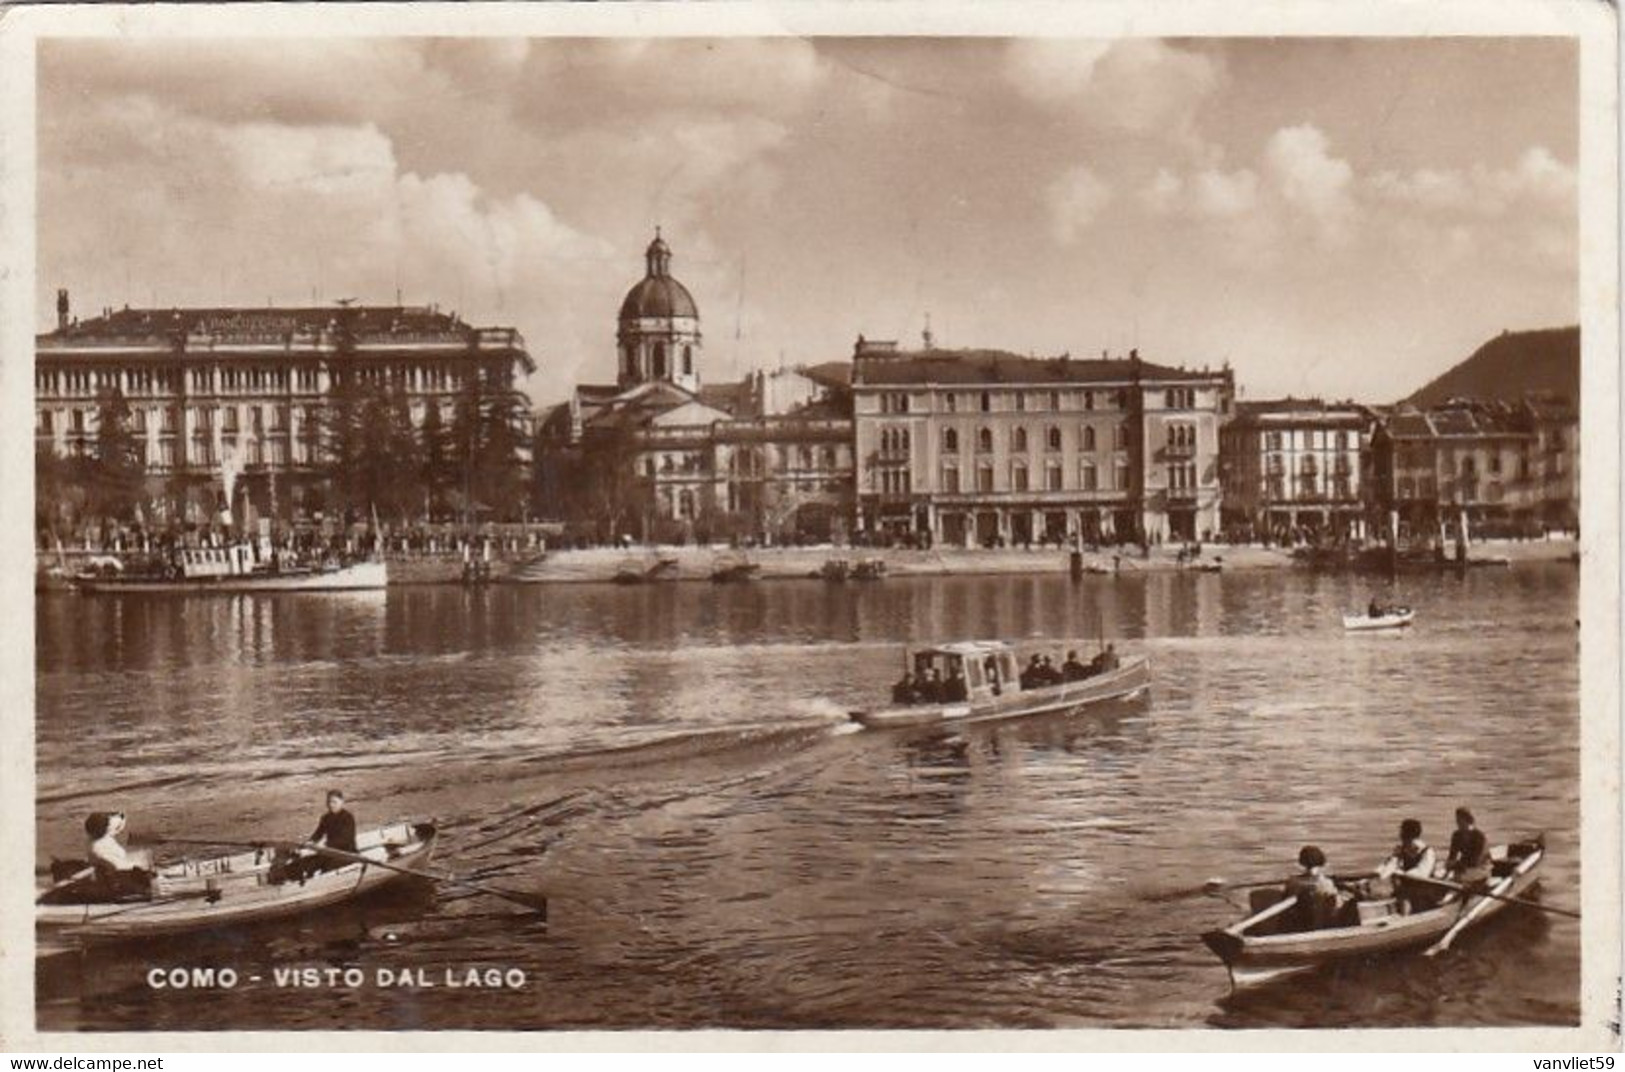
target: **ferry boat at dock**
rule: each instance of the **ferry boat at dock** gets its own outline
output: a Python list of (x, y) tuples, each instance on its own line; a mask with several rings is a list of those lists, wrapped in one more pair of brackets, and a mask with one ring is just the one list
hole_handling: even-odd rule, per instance
[(326, 561), (311, 563), (287, 561), (245, 542), (221, 548), (190, 548), (178, 550), (169, 558), (153, 559), (130, 568), (119, 558), (79, 573), (72, 579), (75, 589), (94, 594), (143, 593), (224, 593), (323, 592), (381, 590), (387, 586), (387, 565), (381, 560), (352, 562)]
[(919, 649), (912, 653), (908, 666), (915, 680), (930, 680), (934, 670), (943, 690), (956, 695), (923, 698), (914, 702), (896, 701), (888, 705), (848, 712), (853, 720), (870, 729), (971, 724), (1041, 715), (1074, 714), (1096, 705), (1135, 698), (1150, 688), (1150, 664), (1147, 656), (1116, 657), (1113, 651), (1084, 676), (1037, 686), (1023, 686), (1017, 651), (1004, 641), (966, 641)]

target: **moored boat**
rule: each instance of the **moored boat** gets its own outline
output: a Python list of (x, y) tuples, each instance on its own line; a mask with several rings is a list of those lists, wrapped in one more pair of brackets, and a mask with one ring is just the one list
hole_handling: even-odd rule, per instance
[(129, 593), (256, 593), (382, 590), (387, 586), (387, 565), (382, 561), (298, 563), (267, 554), (247, 543), (228, 547), (181, 549), (167, 560), (148, 563), (132, 570), (116, 559), (75, 575), (72, 583), (83, 592), (104, 594)]
[(439, 835), (431, 822), (401, 822), (362, 831), (357, 836), (358, 854), (367, 860), (346, 861), (302, 879), (285, 878), (288, 858), (268, 847), (219, 855), (200, 855), (157, 867), (145, 894), (108, 900), (98, 885), (74, 883), (42, 892), (36, 903), (36, 932), (40, 951), (278, 919), (350, 899), (405, 878), (429, 864)]
[(734, 583), (755, 580), (759, 574), (761, 567), (755, 563), (741, 560), (733, 562), (719, 562), (713, 569), (711, 580), (717, 583)]
[(911, 703), (897, 697), (891, 705), (849, 712), (851, 718), (868, 728), (916, 727), (943, 724), (977, 723), (1039, 715), (1075, 713), (1093, 705), (1129, 698), (1150, 687), (1149, 660), (1143, 656), (1103, 658), (1088, 676), (1044, 685), (1023, 687), (1015, 648), (1002, 641), (970, 641), (921, 649), (912, 653), (909, 672), (922, 682), (930, 679), (934, 670), (945, 695), (920, 698)]
[(1344, 905), (1332, 927), (1308, 930), (1296, 898), (1286, 897), (1280, 889), (1253, 890), (1249, 915), (1237, 923), (1202, 935), (1202, 940), (1227, 967), (1234, 987), (1254, 985), (1313, 970), (1341, 959), (1382, 954), (1424, 947), (1446, 947), (1462, 932), (1508, 906), (1508, 901), (1535, 886), (1545, 849), (1539, 836), (1530, 840), (1491, 848), (1491, 895), (1451, 890), (1434, 906), (1402, 915), (1395, 899), (1355, 900)]
[(1411, 626), (1415, 616), (1414, 611), (1407, 607), (1392, 607), (1384, 609), (1379, 615), (1364, 614), (1344, 615), (1342, 620), (1344, 629), (1348, 631), (1373, 631), (1402, 629)]

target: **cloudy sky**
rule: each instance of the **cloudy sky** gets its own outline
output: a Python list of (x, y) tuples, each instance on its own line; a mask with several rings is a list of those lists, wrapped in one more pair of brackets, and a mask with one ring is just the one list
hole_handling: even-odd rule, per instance
[(915, 342), (928, 312), (940, 345), (1082, 355), (1137, 347), (1153, 361), (1234, 366), (1247, 398), (1291, 392), (1386, 401), (1404, 395), (1500, 331), (1577, 322), (1577, 47), (1561, 39), (1082, 40), (1076, 39), (455, 39), (44, 41), (39, 56), (39, 328), (52, 325), (54, 288), (68, 286), (82, 315), (107, 305), (302, 304), (346, 298), (439, 305), (477, 323), (518, 326), (541, 367), (530, 388), (537, 402), (560, 398), (574, 381), (614, 379), (614, 315), (657, 223), (674, 249), (673, 271), (696, 295), (706, 336), (705, 378), (728, 379), (747, 369), (847, 357), (857, 334)]

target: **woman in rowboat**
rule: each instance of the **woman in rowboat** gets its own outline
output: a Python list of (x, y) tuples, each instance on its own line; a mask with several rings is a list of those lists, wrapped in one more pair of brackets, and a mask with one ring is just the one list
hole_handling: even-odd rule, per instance
[(85, 821), (89, 862), (94, 871), (96, 884), (110, 901), (131, 895), (145, 895), (150, 888), (151, 874), (147, 866), (150, 862), (144, 854), (132, 854), (117, 839), (126, 827), (126, 816), (121, 812), (107, 813), (94, 811)]
[(1476, 827), (1475, 818), (1470, 810), (1460, 806), (1455, 813), (1457, 828), (1453, 833), (1445, 866), (1447, 877), (1463, 885), (1483, 884), (1490, 878), (1490, 861), (1487, 839), (1484, 833)]
[(1338, 912), (1347, 898), (1329, 873), (1325, 853), (1316, 846), (1306, 845), (1297, 856), (1302, 872), (1288, 879), (1284, 888), (1285, 896), (1297, 899), (1305, 930), (1315, 930), (1330, 926), (1334, 923)]

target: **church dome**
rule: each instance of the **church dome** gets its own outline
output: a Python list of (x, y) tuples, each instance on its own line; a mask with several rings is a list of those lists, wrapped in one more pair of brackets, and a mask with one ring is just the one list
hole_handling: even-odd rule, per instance
[(647, 275), (628, 292), (621, 306), (619, 315), (622, 320), (646, 318), (698, 318), (697, 308), (691, 295), (683, 285), (669, 274), (670, 249), (658, 233), (646, 251)]

